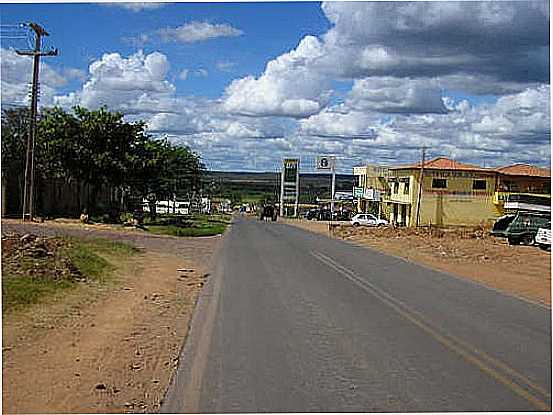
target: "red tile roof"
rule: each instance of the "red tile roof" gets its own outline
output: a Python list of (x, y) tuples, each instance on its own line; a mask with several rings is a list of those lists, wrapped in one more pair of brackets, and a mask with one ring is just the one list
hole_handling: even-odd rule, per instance
[[(445, 157), (439, 157), (432, 160), (425, 161), (424, 166), (425, 169), (455, 170), (474, 171), (479, 171), (494, 172), (494, 170), (480, 167), (475, 165), (458, 162), (454, 160), (449, 159)], [(390, 168), (393, 170), (406, 169), (420, 169), (421, 163), (419, 163)]]
[(551, 169), (542, 168), (535, 166), (520, 163), (516, 164), (497, 168), (496, 171), (508, 175), (528, 176), (539, 177), (551, 177)]

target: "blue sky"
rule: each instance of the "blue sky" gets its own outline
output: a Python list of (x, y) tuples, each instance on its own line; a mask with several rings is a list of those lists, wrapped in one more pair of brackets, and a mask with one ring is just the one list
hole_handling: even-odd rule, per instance
[(51, 33), (44, 45), (58, 47), (60, 56), (43, 59), (41, 105), (70, 108), (76, 104), (94, 108), (104, 105), (126, 114), (128, 121), (145, 120), (151, 133), (188, 146), (200, 153), (208, 166), (214, 169), (274, 170), (283, 156), (301, 156), (308, 169), (317, 154), (337, 154), (341, 172), (363, 162), (389, 164), (409, 162), (418, 158), (420, 146), (428, 146), (430, 156), (446, 155), (462, 161), (494, 166), (518, 162), (550, 165), (549, 6), (546, 1), (512, 2), (482, 2), (339, 2), (250, 3), (96, 4), (0, 4), (2, 61), (2, 105), (26, 105), (27, 85), (31, 75), (30, 59), (15, 55), (13, 48), (28, 48), (26, 39), (10, 39), (10, 35), (26, 33), (8, 25), (32, 21), (40, 23)]
[[(293, 14), (288, 3), (259, 3), (254, 6), (242, 3), (215, 3), (169, 4), (158, 9), (140, 12), (100, 3), (80, 4), (4, 4), (0, 7), (2, 14), (2, 24), (13, 24), (32, 21), (41, 22), (50, 32), (50, 37), (45, 39), (45, 46), (51, 45), (59, 48), (60, 56), (54, 59), (48, 59), (48, 63), (55, 68), (71, 67), (87, 71), (88, 65), (106, 53), (116, 51), (126, 56), (142, 48), (145, 53), (159, 51), (167, 55), (172, 63), (168, 77), (175, 82), (181, 94), (196, 94), (212, 98), (220, 96), (228, 83), (234, 78), (251, 74), (261, 74), (266, 62), (294, 48), (299, 40), (307, 34), (322, 35), (329, 27), (329, 23), (320, 10), (320, 2), (294, 3)], [(231, 40), (227, 38), (216, 38), (206, 43), (179, 44), (155, 42), (141, 46), (132, 45), (125, 38), (135, 37), (165, 27), (175, 27), (191, 21), (204, 21), (212, 23), (232, 22), (233, 26), (240, 28), (245, 34)], [(181, 81), (178, 77), (180, 69), (207, 69), (210, 76), (197, 78), (192, 82)], [(15, 46), (26, 48), (26, 41), (5, 39), (1, 42), (3, 47)], [(234, 64), (225, 71), (214, 69), (219, 61)], [(60, 92), (69, 92), (75, 83), (63, 87)]]

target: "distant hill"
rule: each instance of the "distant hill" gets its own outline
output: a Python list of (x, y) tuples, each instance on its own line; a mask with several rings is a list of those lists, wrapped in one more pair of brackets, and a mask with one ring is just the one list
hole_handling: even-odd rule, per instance
[[(278, 199), (280, 191), (280, 173), (270, 172), (259, 173), (247, 172), (230, 172), (208, 171), (203, 178), (204, 184), (204, 188), (211, 188), (213, 196), (245, 201), (255, 201), (263, 199), (270, 199), (274, 200)], [(330, 198), (331, 174), (300, 174), (300, 201), (305, 203), (314, 202), (317, 197), (324, 198)], [(336, 191), (352, 191), (354, 176), (345, 174), (336, 174)]]

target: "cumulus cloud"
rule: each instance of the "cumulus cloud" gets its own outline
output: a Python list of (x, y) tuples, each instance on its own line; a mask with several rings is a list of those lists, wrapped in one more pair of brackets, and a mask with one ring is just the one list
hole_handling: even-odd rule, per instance
[(334, 27), (323, 36), (329, 60), (344, 59), (340, 69), (344, 76), (395, 76), (428, 77), (452, 74), (475, 74), (492, 76), (501, 81), (544, 82), (548, 80), (549, 13), (546, 1), (516, 2), (482, 2), (368, 2), (364, 3), (328, 2), (321, 6)]
[[(363, 112), (351, 112), (344, 114), (334, 114), (328, 110), (301, 122), (304, 133), (316, 134), (324, 139), (325, 135), (340, 134), (350, 137), (352, 147), (356, 147), (359, 154), (364, 148), (397, 150), (395, 164), (402, 158), (410, 160), (416, 159), (419, 147), (423, 145), (428, 146), (433, 155), (444, 155), (462, 158), (468, 161), (493, 165), (518, 161), (548, 164), (550, 156), (550, 87), (545, 85), (499, 98), (496, 103), (474, 106), (465, 101), (449, 104), (449, 113), (443, 114), (395, 115), (389, 120), (371, 119)], [(375, 134), (371, 140), (359, 140), (356, 134), (365, 132), (370, 127)], [(383, 162), (383, 159), (374, 158), (375, 162)]]
[(446, 109), (441, 101), (443, 89), (462, 90), (475, 94), (512, 94), (549, 81), (549, 13), (547, 1), (529, 2), (324, 2), (322, 8), (333, 27), (320, 38), (306, 36), (300, 41), (297, 48), (270, 61), (259, 77), (249, 76), (235, 81), (226, 89), (225, 106), (228, 111), (256, 116), (276, 114), (300, 118), (319, 113), (328, 102), (330, 79), (354, 80), (354, 88), (349, 96), (350, 104), (356, 108), (392, 113), (444, 113)]
[(436, 81), (424, 79), (407, 79), (387, 77), (377, 77), (373, 78), (366, 78), (355, 80), (352, 88), (348, 95), (346, 102), (349, 107), (356, 110), (369, 110), (384, 113), (445, 113), (447, 110), (443, 102), (442, 91)]
[(166, 5), (166, 3), (158, 2), (115, 2), (111, 3), (104, 3), (105, 5), (123, 8), (134, 12), (138, 12), (146, 10), (153, 10), (158, 9)]
[(187, 69), (183, 69), (179, 74), (179, 79), (184, 80), (186, 80), (188, 78), (189, 70)]
[[(284, 145), (276, 140), (290, 135), (295, 126), (286, 120), (269, 117), (260, 117), (256, 118), (232, 115), (223, 110), (220, 100), (191, 96), (187, 97), (177, 95), (175, 86), (167, 80), (169, 64), (166, 56), (158, 51), (148, 54), (140, 51), (127, 57), (114, 53), (106, 54), (90, 65), (88, 78), (81, 89), (66, 95), (57, 96), (54, 102), (65, 107), (80, 105), (95, 109), (105, 104), (110, 110), (117, 110), (124, 113), (128, 121), (144, 120), (149, 133), (156, 135), (168, 135), (172, 141), (188, 145), (196, 151), (212, 157), (234, 154), (238, 157), (245, 157), (248, 151), (244, 141), (261, 140), (260, 151), (260, 164), (263, 159), (263, 148)], [(201, 76), (202, 72), (197, 70), (182, 70), (180, 76), (188, 75)]]
[[(1, 84), (2, 103), (5, 105), (27, 105), (29, 101), (30, 86), (32, 81), (32, 69), (33, 61), (31, 57), (27, 56), (18, 56), (14, 50), (0, 48)], [(69, 78), (78, 78), (82, 73), (79, 69), (67, 68), (60, 73), (52, 68), (44, 59), (40, 67), (40, 80), (41, 84), (40, 95), (40, 105), (50, 105), (54, 96), (56, 91), (67, 84)]]
[(77, 104), (92, 108), (97, 108), (104, 105), (114, 109), (127, 109), (131, 110), (142, 101), (167, 97), (175, 92), (175, 87), (165, 79), (169, 67), (169, 63), (165, 55), (158, 52), (154, 52), (147, 55), (140, 51), (126, 58), (117, 53), (104, 54), (101, 59), (92, 63), (89, 68), (89, 77), (80, 90), (64, 96), (55, 97), (55, 103), (65, 107), (69, 107)]
[(227, 24), (213, 24), (206, 22), (193, 21), (175, 28), (167, 28), (161, 29), (157, 32), (160, 36), (162, 40), (166, 42), (171, 41), (183, 43), (193, 43), (221, 37), (236, 37), (242, 35), (242, 31)]
[(224, 100), (224, 107), (228, 112), (254, 116), (266, 116), (270, 115), (296, 117), (305, 117), (319, 112), (327, 103), (330, 95), (330, 80), (317, 72), (310, 70), (310, 66), (323, 55), (322, 43), (314, 36), (307, 36), (300, 43), (297, 48), (267, 63), (265, 72), (258, 78), (251, 76), (235, 80), (226, 88)]
[[(330, 31), (319, 37), (307, 36), (299, 40), (297, 47), (267, 62), (263, 72), (231, 81), (219, 99), (180, 96), (168, 78), (169, 63), (166, 56), (158, 52), (147, 54), (140, 52), (127, 57), (114, 53), (105, 55), (90, 66), (86, 81), (81, 89), (55, 99), (66, 106), (80, 103), (93, 108), (103, 104), (124, 112), (129, 119), (144, 119), (152, 134), (168, 134), (171, 140), (188, 145), (203, 155), (212, 168), (274, 169), (281, 157), (293, 155), (312, 157), (322, 152), (339, 154), (339, 170), (347, 172), (352, 165), (362, 162), (393, 164), (417, 160), (421, 145), (427, 145), (430, 156), (444, 155), (468, 162), (490, 165), (508, 164), (515, 161), (548, 164), (550, 159), (549, 16), (548, 2), (332, 2), (323, 4), (323, 11), (331, 23)], [(164, 36), (166, 41), (190, 43), (225, 35), (238, 36), (232, 26), (193, 22), (187, 25), (148, 35), (145, 41)], [(207, 75), (207, 69), (180, 69), (180, 78)], [(352, 85), (350, 90), (333, 95), (333, 81)], [(222, 60), (215, 65), (216, 70), (228, 70), (230, 66)], [(2, 63), (2, 94), (4, 90), (4, 57)], [(486, 95), (485, 104), (474, 95)]]

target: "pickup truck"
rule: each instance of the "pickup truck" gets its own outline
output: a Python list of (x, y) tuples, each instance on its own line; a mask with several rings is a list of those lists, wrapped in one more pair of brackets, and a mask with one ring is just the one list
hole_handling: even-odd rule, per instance
[(550, 222), (545, 226), (547, 227), (539, 228), (537, 233), (535, 239), (536, 244), (541, 248), (546, 250), (550, 250), (551, 248), (551, 241), (552, 233), (551, 226)]
[(514, 245), (521, 243), (525, 245), (534, 245), (538, 229), (545, 227), (551, 220), (550, 214), (546, 214), (525, 212), (518, 212), (513, 220), (506, 229), (505, 234), (508, 240), (509, 244)]

